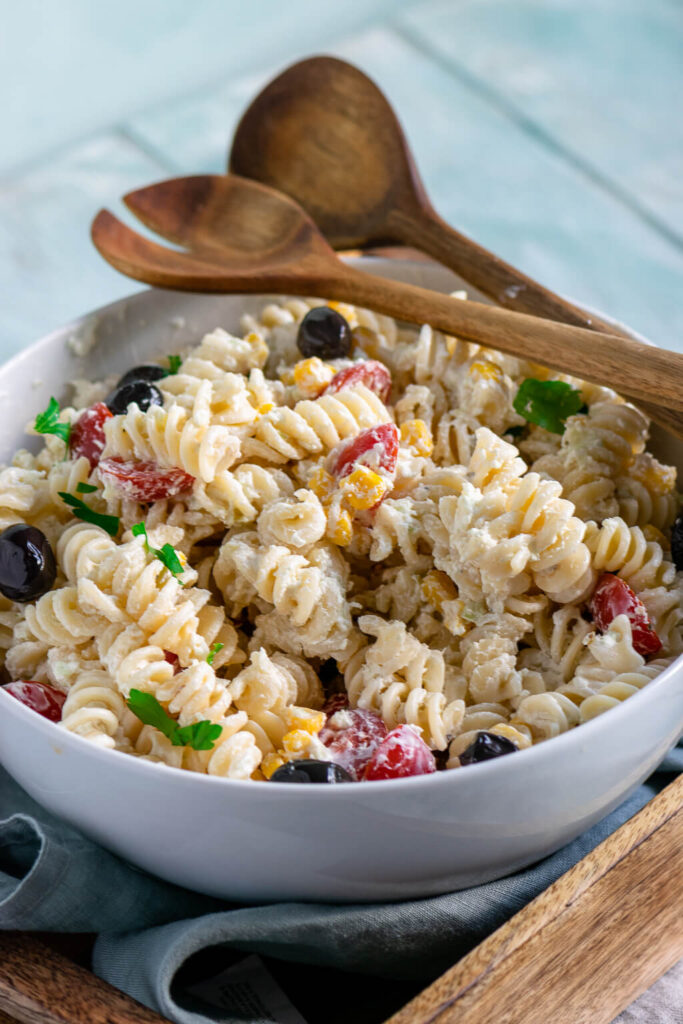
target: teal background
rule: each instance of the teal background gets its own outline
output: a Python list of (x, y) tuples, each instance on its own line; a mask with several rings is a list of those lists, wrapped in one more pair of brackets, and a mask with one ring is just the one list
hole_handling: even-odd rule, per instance
[(88, 237), (89, 220), (101, 205), (113, 206), (124, 191), (172, 174), (223, 169), (230, 133), (242, 109), (258, 88), (287, 63), (313, 52), (334, 53), (355, 62), (375, 78), (398, 109), (435, 205), (447, 219), (554, 289), (618, 317), (665, 347), (683, 349), (683, 4), (678, 0), (344, 0), (334, 3), (263, 0), (123, 0), (94, 3), (90, 0), (0, 0), (0, 358), (4, 358), (60, 323), (137, 288), (112, 270), (95, 254)]

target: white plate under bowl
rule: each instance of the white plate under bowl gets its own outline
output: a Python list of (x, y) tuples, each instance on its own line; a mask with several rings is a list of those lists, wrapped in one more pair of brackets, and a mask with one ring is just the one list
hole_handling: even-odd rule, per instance
[[(390, 782), (301, 787), (241, 782), (197, 775), (101, 749), (43, 719), (0, 690), (0, 757), (5, 767), (35, 799), (117, 854), (161, 877), (216, 896), (240, 900), (378, 901), (431, 895), (492, 880), (552, 853), (615, 808), (658, 764), (683, 730), (683, 664), (681, 659), (624, 704), (570, 732), (518, 754), (451, 772)], [(44, 338), (0, 369), (4, 414), (0, 428), (0, 455), (7, 458), (25, 442), (21, 427), (74, 377), (96, 378), (178, 350), (217, 325), (237, 332), (241, 312), (260, 309), (264, 297), (200, 296), (152, 290), (124, 299)], [(464, 286), (454, 275), (435, 266), (366, 259), (363, 269), (445, 291)], [(659, 436), (659, 453), (668, 460), (683, 466), (683, 443)]]

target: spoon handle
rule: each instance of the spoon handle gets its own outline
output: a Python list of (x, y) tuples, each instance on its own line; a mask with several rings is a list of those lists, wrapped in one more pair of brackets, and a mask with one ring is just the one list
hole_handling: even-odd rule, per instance
[[(337, 297), (413, 323), (428, 323), (442, 331), (507, 352), (596, 383), (609, 382), (610, 386), (637, 401), (653, 400), (680, 414), (683, 410), (683, 355), (644, 344), (630, 338), (598, 332), (474, 302), (456, 299), (425, 289), (372, 276), (345, 265), (334, 284)], [(679, 415), (674, 418), (680, 435), (683, 418)]]
[[(427, 253), (458, 274), (485, 295), (507, 309), (608, 334), (629, 338), (628, 334), (616, 325), (608, 323), (570, 303), (456, 230), (440, 217), (427, 201), (422, 200), (415, 215), (402, 208), (392, 211), (392, 227), (395, 234), (402, 241)], [(643, 401), (639, 403), (651, 419), (670, 430), (675, 430), (675, 421), (667, 409), (661, 407), (656, 399), (653, 405)]]

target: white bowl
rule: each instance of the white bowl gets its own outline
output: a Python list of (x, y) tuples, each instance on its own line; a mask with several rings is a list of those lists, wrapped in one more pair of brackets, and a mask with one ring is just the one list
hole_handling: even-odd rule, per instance
[[(215, 896), (240, 900), (301, 899), (331, 901), (382, 900), (426, 896), (485, 882), (520, 868), (558, 849), (616, 807), (654, 769), (683, 730), (683, 659), (679, 659), (652, 683), (615, 709), (555, 739), (509, 757), (450, 772), (402, 780), (327, 787), (302, 787), (260, 784), (197, 775), (101, 749), (43, 719), (0, 690), (0, 757), (5, 767), (37, 801), (119, 855), (163, 878)], [(148, 290), (114, 304), (44, 338), (0, 369), (0, 387), (4, 406), (0, 450), (6, 458), (25, 441), (21, 428), (65, 382), (75, 377), (95, 378), (180, 349), (217, 325), (237, 331), (241, 312), (260, 308), (264, 297), (200, 296)], [(447, 291), (464, 286), (453, 274), (429, 265), (378, 260), (362, 262), (365, 270)], [(683, 464), (683, 443), (660, 437), (658, 450), (667, 460)], [(76, 352), (94, 344), (82, 357)]]

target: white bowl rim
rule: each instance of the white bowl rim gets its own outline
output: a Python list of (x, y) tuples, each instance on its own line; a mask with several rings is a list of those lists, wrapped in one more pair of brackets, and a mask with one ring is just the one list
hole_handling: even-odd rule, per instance
[[(28, 708), (0, 687), (0, 709), (5, 701), (10, 713), (27, 716), (26, 723), (40, 729), (59, 730), (53, 738), (67, 744), (74, 743), (76, 748), (93, 756), (110, 758), (112, 754), (124, 759), (119, 762), (134, 771), (136, 766), (145, 765), (142, 770), (169, 771), (193, 785), (192, 779), (200, 780), (199, 785), (249, 787), (250, 792), (263, 792), (264, 788), (250, 779), (240, 780), (194, 772), (139, 757), (134, 757), (123, 751), (103, 747), (65, 729)], [(524, 766), (542, 762), (555, 751), (578, 745), (607, 726), (606, 719), (617, 726), (620, 718), (649, 698), (653, 700), (657, 691), (669, 681), (672, 674), (683, 665), (682, 653), (657, 676), (639, 691), (606, 712), (559, 735), (516, 752), (514, 764), (519, 764), (520, 757)], [(21, 350), (0, 366), (1, 372), (53, 343), (53, 339), (69, 332), (76, 332), (92, 319), (113, 313), (126, 307), (131, 301), (155, 291), (167, 290), (144, 288), (80, 316), (53, 330)], [(390, 782), (394, 793), (400, 785), (404, 787), (453, 785), (464, 774), (459, 769), (437, 771), (424, 775), (388, 780), (363, 781), (363, 792), (374, 791)], [(502, 766), (513, 767), (507, 758), (493, 758), (467, 766), (464, 778), (471, 777), (471, 772), (476, 770), (480, 780), (485, 772), (500, 771)], [(292, 783), (277, 783), (292, 792), (302, 790), (307, 793), (318, 788)], [(388, 262), (385, 258), (375, 255), (352, 258), (352, 262)], [(405, 259), (400, 261), (401, 265), (426, 266), (422, 261)], [(340, 790), (348, 793), (347, 786), (332, 786), (332, 791)], [(627, 329), (646, 344), (653, 344), (649, 340)], [(614, 319), (606, 315), (589, 310), (609, 321)], [(324, 792), (329, 795), (330, 787), (324, 787)], [(262, 295), (269, 297), (276, 293), (269, 292)], [(65, 380), (59, 387), (67, 385)], [(448, 269), (436, 264), (441, 269)]]

